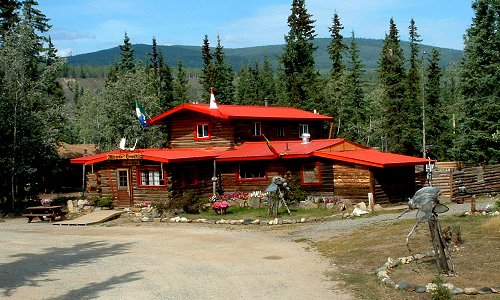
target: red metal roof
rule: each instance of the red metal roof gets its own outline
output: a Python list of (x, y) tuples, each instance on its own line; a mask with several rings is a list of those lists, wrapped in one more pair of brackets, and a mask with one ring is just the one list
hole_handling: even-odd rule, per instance
[(384, 152), (372, 149), (366, 149), (368, 150), (346, 151), (325, 152), (319, 151), (315, 152), (314, 156), (337, 160), (346, 162), (382, 168), (423, 165), (430, 163), (428, 159), (414, 157)]
[(142, 159), (153, 161), (169, 163), (170, 162), (175, 162), (190, 161), (211, 159), (215, 158), (218, 154), (214, 152), (196, 148), (178, 148), (174, 149), (135, 149), (134, 151), (122, 150), (117, 150), (94, 155), (71, 159), (71, 163), (88, 165), (114, 159), (139, 159), (133, 155), (138, 155)]
[(176, 113), (182, 111), (193, 111), (219, 118), (226, 119), (241, 119), (270, 120), (293, 120), (316, 121), (332, 121), (334, 117), (331, 117), (302, 110), (294, 108), (286, 107), (262, 106), (238, 105), (218, 105), (218, 109), (210, 109), (208, 104), (191, 104), (185, 103), (154, 117), (146, 122), (151, 125), (163, 124), (163, 119), (167, 119)]
[(274, 148), (277, 154), (272, 151), (266, 142), (247, 142), (237, 147), (233, 150), (228, 150), (222, 153), (215, 159), (218, 161), (230, 161), (253, 160), (263, 160), (274, 159), (278, 157), (285, 159), (290, 158), (297, 158), (310, 157), (315, 151), (344, 142), (344, 139), (323, 139), (319, 140), (313, 140), (306, 144), (303, 144), (302, 141), (297, 140), (291, 141), (271, 141), (271, 147)]

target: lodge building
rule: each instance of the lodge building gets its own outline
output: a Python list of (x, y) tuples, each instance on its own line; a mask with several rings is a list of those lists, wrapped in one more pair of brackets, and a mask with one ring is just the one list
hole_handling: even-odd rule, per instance
[(266, 189), (274, 175), (284, 176), (297, 184), (311, 196), (336, 196), (356, 202), (367, 201), (368, 193), (372, 193), (376, 203), (383, 204), (405, 202), (412, 196), (418, 187), (415, 167), (430, 162), (425, 159), (383, 152), (343, 139), (330, 139), (331, 130), (328, 125), (333, 121), (332, 117), (288, 107), (202, 104), (191, 104), (185, 103), (148, 120), (149, 126), (163, 125), (169, 136), (169, 147), (154, 149), (123, 149), (72, 159), (72, 163), (85, 165), (87, 195), (98, 197), (112, 197), (116, 207), (129, 207), (138, 202), (167, 200), (177, 193), (190, 189), (196, 189), (209, 196), (212, 192), (212, 180), (214, 173), (222, 179), (223, 187), (226, 192), (237, 191), (248, 192)]

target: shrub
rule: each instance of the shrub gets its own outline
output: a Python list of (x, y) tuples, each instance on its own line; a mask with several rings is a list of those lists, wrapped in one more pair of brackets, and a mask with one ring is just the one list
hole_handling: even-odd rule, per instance
[(452, 299), (452, 294), (449, 288), (445, 285), (443, 279), (438, 274), (435, 279), (431, 281), (434, 285), (435, 283), (435, 288), (430, 291), (431, 299), (434, 300), (447, 300)]
[(96, 207), (109, 207), (113, 206), (113, 202), (112, 198), (108, 197), (104, 197), (106, 198), (101, 198), (94, 202)]
[(183, 209), (186, 213), (195, 214), (199, 213), (203, 208), (207, 201), (203, 196), (198, 190), (185, 190), (182, 195), (174, 198), (170, 201), (168, 205), (168, 209)]

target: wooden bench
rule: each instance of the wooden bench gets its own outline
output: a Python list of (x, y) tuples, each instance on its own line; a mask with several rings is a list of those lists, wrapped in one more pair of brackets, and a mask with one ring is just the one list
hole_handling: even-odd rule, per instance
[(62, 206), (37, 206), (35, 207), (28, 207), (27, 210), (31, 211), (28, 213), (22, 214), (23, 217), (27, 217), (28, 219), (28, 223), (31, 223), (33, 219), (38, 217), (41, 221), (45, 221), (45, 218), (49, 218), (50, 223), (51, 222), (55, 221), (57, 217), (64, 218), (65, 218), (67, 212), (63, 212), (62, 210)]

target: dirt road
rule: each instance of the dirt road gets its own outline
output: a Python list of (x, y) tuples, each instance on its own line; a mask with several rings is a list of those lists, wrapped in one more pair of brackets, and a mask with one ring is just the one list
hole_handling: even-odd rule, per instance
[(159, 227), (129, 226), (106, 227), (102, 226), (76, 227), (55, 226), (40, 222), (28, 224), (25, 219), (8, 219), (0, 224), (0, 298), (25, 299), (247, 299), (353, 299), (346, 293), (340, 290), (326, 276), (326, 272), (336, 272), (335, 268), (313, 251), (308, 251), (306, 244), (278, 237), (269, 232), (227, 229), (222, 227), (187, 224), (171, 224)]

